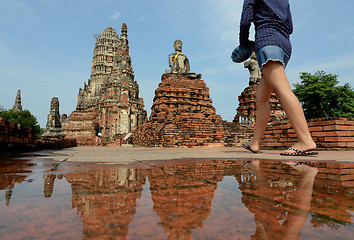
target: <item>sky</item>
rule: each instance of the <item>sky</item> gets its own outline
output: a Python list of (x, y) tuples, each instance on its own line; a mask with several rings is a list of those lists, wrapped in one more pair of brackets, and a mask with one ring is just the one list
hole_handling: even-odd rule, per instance
[[(249, 71), (241, 64), (236, 64), (231, 61), (230, 56), (233, 49), (238, 46), (239, 22), (244, 0), (86, 0), (0, 0), (0, 105), (6, 109), (11, 109), (16, 99), (17, 90), (21, 88), (22, 106), (36, 116), (41, 127), (45, 127), (52, 97), (58, 97), (60, 104), (60, 114), (69, 114), (76, 109), (78, 91), (90, 77), (93, 51), (96, 40), (94, 36), (102, 32), (111, 25), (119, 35), (122, 23), (127, 23), (130, 52), (136, 81), (139, 85), (140, 95), (144, 100), (146, 109), (150, 115), (154, 92), (161, 80), (161, 76), (168, 67), (168, 55), (174, 51), (173, 43), (177, 38), (183, 41), (183, 52), (189, 59), (192, 72), (200, 73), (208, 88), (217, 114), (227, 121), (233, 121), (238, 105), (237, 98), (248, 85)], [(299, 76), (301, 72), (309, 72), (313, 74), (319, 70), (338, 75), (339, 85), (348, 83), (354, 88), (354, 19), (352, 15), (354, 0), (290, 0), (295, 32), (291, 36), (293, 52), (286, 71), (291, 84), (300, 82)], [(251, 39), (255, 38), (252, 30)]]

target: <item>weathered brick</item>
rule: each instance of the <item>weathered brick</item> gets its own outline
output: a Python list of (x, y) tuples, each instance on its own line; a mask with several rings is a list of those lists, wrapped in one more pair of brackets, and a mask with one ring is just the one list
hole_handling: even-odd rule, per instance
[(309, 131), (312, 132), (322, 132), (323, 131), (323, 127), (321, 126), (317, 126), (313, 127), (309, 127)]
[(331, 125), (327, 126), (323, 126), (323, 130), (326, 131), (350, 131), (354, 130), (354, 126), (346, 125)]
[(324, 140), (326, 142), (354, 142), (354, 137), (325, 137)]

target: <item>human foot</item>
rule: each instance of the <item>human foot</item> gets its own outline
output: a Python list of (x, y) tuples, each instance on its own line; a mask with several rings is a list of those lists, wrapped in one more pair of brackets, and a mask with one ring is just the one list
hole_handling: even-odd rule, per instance
[(280, 153), (280, 155), (287, 156), (303, 156), (314, 155), (318, 155), (318, 152), (314, 151), (312, 151), (316, 149), (316, 145), (314, 142), (306, 144), (301, 143), (299, 142), (294, 145), (286, 150), (285, 152)]
[(319, 153), (315, 151), (302, 151), (297, 149), (291, 148), (289, 148), (286, 150), (287, 152), (280, 153), (280, 155), (285, 156), (303, 156), (318, 155)]
[(249, 145), (248, 143), (243, 143), (241, 146), (246, 149), (252, 152), (253, 153), (257, 153), (255, 154), (262, 153), (262, 151), (257, 150), (257, 151), (252, 149)]

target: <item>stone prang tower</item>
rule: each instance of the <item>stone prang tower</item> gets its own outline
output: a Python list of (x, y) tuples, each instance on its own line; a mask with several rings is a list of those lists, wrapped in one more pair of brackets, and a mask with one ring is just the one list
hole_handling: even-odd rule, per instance
[(60, 120), (59, 107), (59, 101), (57, 97), (53, 97), (51, 101), (50, 109), (50, 113), (48, 115), (46, 127), (43, 134), (41, 135), (44, 137), (64, 137), (64, 135)]
[(13, 106), (13, 110), (17, 112), (21, 112), (22, 111), (21, 96), (21, 91), (22, 90), (18, 89), (17, 94), (14, 105)]
[(131, 65), (132, 61), (129, 55), (129, 47), (127, 35), (127, 25), (123, 22), (121, 30), (121, 36), (119, 37), (115, 30), (111, 27), (106, 28), (97, 39), (95, 45), (93, 54), (91, 76), (87, 83), (84, 83), (84, 88), (79, 90), (77, 106), (75, 111), (63, 122), (63, 126), (66, 137), (75, 139), (79, 145), (88, 145), (97, 144), (99, 136), (99, 142), (109, 144), (117, 142), (124, 136), (134, 130), (146, 120), (147, 114), (144, 108), (143, 98), (139, 98), (139, 87), (134, 78), (134, 72)]
[(116, 32), (112, 27), (108, 27), (100, 34), (95, 43), (92, 61), (92, 66), (90, 79), (89, 79), (87, 85), (85, 82), (83, 90), (80, 88), (78, 97), (77, 110), (83, 110), (98, 105), (98, 99), (100, 98), (105, 79), (109, 77), (113, 67), (114, 61), (113, 62), (114, 57), (117, 53), (120, 40), (119, 36)]

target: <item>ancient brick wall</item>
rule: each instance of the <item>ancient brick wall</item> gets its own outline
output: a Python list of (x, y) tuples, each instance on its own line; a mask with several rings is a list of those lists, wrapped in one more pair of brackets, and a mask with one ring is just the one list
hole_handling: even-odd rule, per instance
[[(354, 119), (338, 118), (320, 118), (318, 119), (309, 120), (308, 124), (310, 132), (319, 149), (354, 149)], [(285, 147), (289, 147), (297, 141), (296, 135), (290, 124), (286, 122), (278, 122), (270, 124), (266, 131), (262, 141), (262, 146), (272, 148)]]
[(133, 137), (133, 143), (137, 145), (154, 147), (161, 146), (165, 147), (182, 146), (186, 146), (190, 147), (197, 146), (205, 146), (215, 144), (224, 145), (224, 130), (221, 117), (217, 115), (215, 109), (212, 105), (212, 101), (209, 95), (209, 90), (206, 86), (205, 82), (201, 79), (192, 79), (187, 77), (169, 74), (163, 74), (161, 82), (156, 90), (150, 117), (148, 122), (140, 127), (138, 131), (134, 132)]
[(20, 125), (2, 118), (0, 118), (0, 141), (1, 147), (6, 146), (10, 144), (15, 145), (30, 145), (35, 143), (35, 136), (34, 131), (30, 128), (23, 126)]
[(19, 151), (27, 151), (37, 149), (49, 148), (64, 147), (71, 147), (76, 146), (75, 140), (65, 139), (62, 137), (55, 138), (37, 137), (34, 133), (33, 129), (14, 123), (0, 117), (0, 156), (5, 155)]

